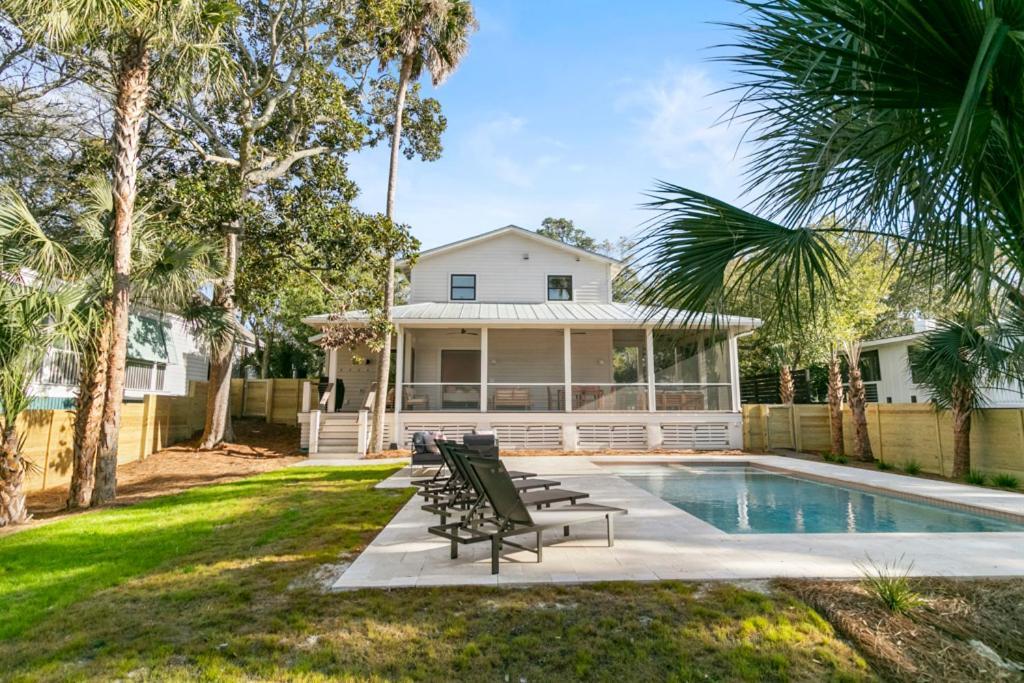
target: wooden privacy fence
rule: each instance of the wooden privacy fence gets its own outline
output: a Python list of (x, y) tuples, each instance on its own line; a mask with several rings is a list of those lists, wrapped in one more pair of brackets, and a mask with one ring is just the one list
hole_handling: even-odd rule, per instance
[[(206, 411), (207, 383), (191, 381), (186, 396), (172, 396), (147, 394), (142, 402), (124, 403), (118, 442), (118, 464), (143, 460), (154, 452), (192, 437), (203, 429)], [(19, 433), (25, 434), (24, 453), (33, 465), (26, 482), (27, 491), (33, 491), (67, 484), (70, 480), (74, 422), (74, 410), (36, 410), (23, 413), (19, 420)], [(232, 414), (236, 417), (261, 417), (268, 422), (295, 425), (300, 405), (303, 379), (232, 380), (231, 393)]]
[[(181, 396), (166, 396), (147, 394), (141, 403), (124, 403), (118, 441), (118, 464), (143, 460), (155, 451), (189, 438), (203, 428), (205, 417), (206, 382), (190, 382), (188, 394)], [(31, 491), (68, 484), (71, 476), (71, 463), (75, 412), (70, 410), (25, 411), (19, 418), (19, 433), (25, 436), (23, 452), (33, 465), (26, 480), (26, 489)]]
[(302, 387), (303, 383), (310, 380), (286, 378), (288, 379), (231, 379), (231, 405), (232, 415), (236, 417), (258, 417), (273, 423), (293, 425), (297, 424), (297, 415), (301, 409)]
[[(915, 460), (924, 471), (948, 476), (952, 470), (953, 447), (952, 417), (948, 411), (936, 411), (931, 404), (868, 404), (866, 413), (870, 440), (876, 458), (898, 466)], [(831, 449), (831, 430), (827, 405), (777, 405), (755, 404), (743, 406), (744, 448), (751, 450), (790, 449), (809, 451), (826, 451)], [(1024, 477), (1024, 408), (989, 408), (975, 411), (971, 433), (972, 467), (986, 473), (1008, 472)], [(853, 427), (850, 410), (844, 409), (844, 443), (847, 454), (853, 450)]]

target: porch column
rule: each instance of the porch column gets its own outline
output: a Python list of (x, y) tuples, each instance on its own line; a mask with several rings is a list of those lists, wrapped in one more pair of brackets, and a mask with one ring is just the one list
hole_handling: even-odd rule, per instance
[(488, 399), (487, 396), (488, 370), (489, 364), (488, 327), (481, 327), (480, 332), (480, 412), (486, 412)]
[(402, 393), (405, 358), (405, 332), (400, 326), (395, 325), (395, 333), (397, 338), (396, 347), (395, 387), (394, 413), (396, 422), (402, 406)]
[(652, 328), (645, 328), (645, 344), (647, 379), (647, 385), (648, 407), (649, 412), (656, 412), (656, 406), (655, 371), (654, 365), (653, 332)]
[(564, 408), (565, 412), (572, 412), (572, 366), (571, 335), (571, 328), (563, 327), (564, 353)]
[(733, 412), (741, 412), (740, 382), (738, 359), (738, 338), (735, 334), (730, 333), (728, 339), (729, 367), (731, 386), (731, 403)]
[(337, 392), (336, 387), (338, 372), (338, 348), (331, 348), (328, 353), (328, 381), (332, 386), (329, 394), (327, 410), (332, 413), (336, 410), (336, 402)]

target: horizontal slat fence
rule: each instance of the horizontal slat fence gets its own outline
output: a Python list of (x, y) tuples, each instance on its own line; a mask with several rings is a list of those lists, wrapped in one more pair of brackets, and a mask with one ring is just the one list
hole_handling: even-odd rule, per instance
[[(119, 464), (143, 460), (155, 451), (188, 439), (203, 429), (206, 410), (207, 382), (189, 382), (188, 394), (181, 396), (146, 395), (143, 402), (124, 403), (118, 444)], [(31, 491), (63, 485), (70, 481), (74, 420), (74, 410), (34, 410), (23, 413), (19, 421), (19, 432), (25, 434), (24, 453), (33, 465), (26, 482), (27, 490)], [(294, 425), (301, 405), (302, 379), (232, 380), (231, 388), (231, 413), (237, 417), (258, 417), (274, 423)]]
[[(869, 435), (875, 458), (900, 466), (915, 460), (924, 471), (949, 476), (952, 467), (953, 445), (952, 417), (948, 411), (936, 411), (930, 404), (868, 404), (866, 414)], [(794, 449), (809, 451), (825, 451), (831, 448), (828, 407), (823, 405), (779, 405), (754, 404), (743, 406), (745, 448), (749, 450)], [(971, 431), (972, 467), (986, 473), (1011, 473), (1024, 477), (1024, 408), (988, 408), (975, 411)], [(844, 410), (844, 443), (847, 454), (853, 450), (853, 424), (849, 408)]]

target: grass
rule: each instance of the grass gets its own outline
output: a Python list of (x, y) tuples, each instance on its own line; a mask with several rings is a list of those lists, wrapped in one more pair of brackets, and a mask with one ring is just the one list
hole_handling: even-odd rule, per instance
[(894, 464), (890, 463), (881, 460), (877, 460), (876, 465), (877, 469), (883, 471), (889, 471), (894, 469)]
[(1015, 475), (1008, 473), (999, 473), (994, 475), (992, 481), (995, 486), (1003, 488), (1014, 489), (1018, 489), (1020, 485), (1019, 479)]
[(988, 478), (986, 474), (978, 470), (971, 469), (965, 477), (966, 483), (974, 485), (983, 486), (987, 485)]
[(903, 567), (901, 565), (903, 557), (898, 560), (878, 565), (868, 558), (868, 565), (860, 567), (863, 577), (862, 582), (866, 590), (871, 594), (889, 611), (898, 614), (906, 614), (923, 602), (920, 595), (911, 587), (910, 574), (913, 568), (912, 562)]
[(909, 459), (903, 466), (903, 470), (906, 474), (913, 475), (917, 475), (921, 473), (922, 467), (920, 463), (913, 459)]
[(831, 462), (839, 464), (845, 464), (848, 462), (848, 458), (842, 454), (835, 454), (830, 451), (826, 451), (822, 453), (822, 458), (827, 462)]
[(360, 549), (408, 497), (408, 492), (374, 490), (371, 486), (394, 469), (364, 468), (283, 470), (232, 483), (193, 490), (131, 507), (82, 515), (0, 539), (0, 654), (5, 678), (17, 680), (66, 679), (209, 680), (453, 679), (464, 680), (861, 680), (874, 678), (861, 657), (841, 640), (815, 611), (787, 593), (752, 590), (732, 585), (673, 582), (532, 587), (528, 589), (445, 588), (325, 593), (314, 578), (319, 570)]

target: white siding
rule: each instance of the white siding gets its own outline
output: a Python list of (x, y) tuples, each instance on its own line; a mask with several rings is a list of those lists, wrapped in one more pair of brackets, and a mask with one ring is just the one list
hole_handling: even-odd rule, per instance
[(440, 360), (442, 350), (471, 350), (480, 348), (479, 329), (468, 329), (464, 335), (460, 329), (444, 329), (408, 330), (406, 340), (407, 353), (404, 382), (439, 382), (441, 377)]
[(495, 361), (489, 367), (488, 380), (493, 383), (562, 383), (564, 379), (564, 339), (562, 330), (492, 329), (489, 332), (488, 356), (490, 361)]
[[(926, 388), (912, 382), (909, 366), (908, 350), (914, 341), (902, 341), (869, 347), (878, 350), (881, 379), (878, 383), (878, 401), (885, 404), (890, 398), (892, 403), (911, 403), (916, 397), (916, 402), (922, 403), (929, 401), (930, 395)], [(1024, 407), (1024, 397), (1020, 392), (1009, 387), (987, 390), (986, 395), (986, 405), (990, 407)]]
[(338, 349), (338, 380), (344, 384), (344, 397), (342, 405), (337, 408), (343, 411), (359, 411), (365, 402), (371, 384), (376, 381), (376, 367), (377, 354), (364, 345), (354, 350), (346, 349)]
[(449, 301), (449, 281), (452, 274), (476, 274), (477, 292), (476, 301), (488, 303), (538, 303), (547, 301), (547, 275), (573, 275), (574, 302), (605, 303), (610, 301), (610, 265), (517, 234), (507, 233), (442, 253), (421, 258), (412, 268), (409, 303)]

